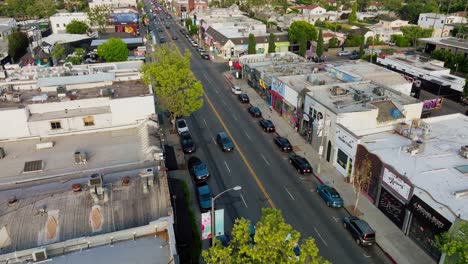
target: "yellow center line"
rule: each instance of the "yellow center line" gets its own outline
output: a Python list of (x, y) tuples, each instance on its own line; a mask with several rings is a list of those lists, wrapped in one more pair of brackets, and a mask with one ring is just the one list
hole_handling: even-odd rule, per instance
[[(276, 209), (276, 205), (273, 202), (270, 196), (261, 182), (258, 176), (255, 172), (254, 170), (245, 156), (243, 152), (235, 140), (230, 131), (227, 127), (225, 123), (206, 93), (204, 92), (205, 97), (210, 107), (221, 124), (226, 132), (229, 136), (233, 142), (237, 151), (241, 157), (244, 163), (249, 171), (251, 175), (254, 179), (257, 185), (268, 202), (271, 207)], [(181, 52), (178, 46), (176, 44), (177, 50), (181, 55)], [(168, 30), (163, 27), (163, 30), (167, 33), (169, 33)], [(174, 42), (171, 37), (171, 42)]]

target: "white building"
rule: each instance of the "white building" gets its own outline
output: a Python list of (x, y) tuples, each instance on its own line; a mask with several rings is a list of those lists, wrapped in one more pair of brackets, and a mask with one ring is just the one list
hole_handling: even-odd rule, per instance
[(141, 82), (139, 71), (142, 62), (124, 62), (74, 66), (70, 67), (65, 66), (48, 68), (32, 67), (13, 69), (7, 71), (7, 79), (0, 84), (3, 102), (0, 102), (0, 120), (8, 120), (0, 131), (0, 140), (33, 137), (42, 137), (107, 129), (114, 127), (135, 125), (149, 118), (154, 112), (154, 102), (152, 90)]
[(294, 8), (301, 10), (302, 12), (302, 14), (311, 15), (319, 15), (324, 14), (328, 11), (326, 9), (318, 5), (310, 5), (306, 6), (297, 6)]
[(89, 24), (89, 22), (88, 17), (86, 13), (78, 12), (76, 13), (57, 13), (52, 16), (49, 18), (53, 34), (54, 33), (65, 33), (66, 29), (66, 27), (71, 21), (75, 20), (84, 22), (88, 24)]
[(455, 23), (467, 23), (467, 19), (463, 16), (459, 16), (455, 14), (454, 15), (450, 15), (431, 13), (420, 13), (418, 21), (418, 25), (424, 28), (432, 28), (433, 32), (432, 37), (445, 37), (450, 36), (450, 31), (447, 25)]
[(13, 18), (4, 17), (0, 17), (0, 25), (15, 28), (17, 27), (17, 23), (15, 19)]
[(89, 2), (89, 8), (92, 8), (100, 6), (107, 6), (113, 8), (132, 7), (137, 7), (137, 1), (135, 0), (91, 0), (93, 1)]

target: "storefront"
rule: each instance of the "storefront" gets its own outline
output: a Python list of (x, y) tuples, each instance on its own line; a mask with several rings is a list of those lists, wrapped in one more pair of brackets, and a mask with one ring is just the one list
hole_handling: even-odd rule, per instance
[(408, 209), (412, 214), (409, 225), (408, 236), (411, 238), (432, 257), (436, 261), (440, 259), (441, 254), (436, 246), (435, 237), (440, 234), (449, 230), (451, 222), (437, 212), (420, 198), (415, 195), (413, 195), (408, 205)]
[(272, 83), (271, 90), (270, 89), (269, 93), (271, 96), (271, 101), (270, 103), (273, 109), (281, 115), (282, 115), (283, 111), (283, 103), (285, 91), (285, 84), (279, 80), (278, 79), (274, 79)]
[[(345, 177), (350, 177), (353, 172), (353, 167), (356, 154), (357, 146), (359, 142), (358, 137), (348, 130), (339, 124), (336, 129), (335, 136), (335, 152), (333, 160), (333, 164), (338, 171)], [(333, 148), (330, 141), (330, 149), (334, 149)]]

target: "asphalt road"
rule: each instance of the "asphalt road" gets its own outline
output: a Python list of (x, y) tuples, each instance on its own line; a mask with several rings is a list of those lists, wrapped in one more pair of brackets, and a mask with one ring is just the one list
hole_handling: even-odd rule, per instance
[[(300, 176), (288, 162), (288, 154), (281, 153), (272, 142), (273, 135), (264, 133), (258, 125), (258, 120), (251, 117), (246, 111), (247, 105), (242, 105), (226, 86), (221, 72), (227, 69), (227, 65), (217, 64), (202, 60), (196, 51), (172, 24), (170, 33), (165, 29), (166, 38), (172, 33), (179, 37), (175, 44), (182, 50), (189, 49), (192, 53), (192, 69), (195, 75), (203, 84), (206, 95), (204, 107), (187, 118), (190, 130), (199, 148), (194, 155), (207, 162), (211, 173), (209, 184), (214, 195), (236, 185), (242, 185), (242, 190), (238, 192), (232, 191), (224, 195), (216, 201), (216, 209), (224, 208), (226, 216), (225, 230), (230, 230), (234, 220), (240, 216), (257, 222), (261, 214), (261, 208), (274, 206), (282, 211), (285, 220), (302, 234), (302, 238), (312, 236), (320, 250), (320, 255), (334, 263), (390, 263), (378, 246), (364, 248), (360, 247), (352, 240), (351, 236), (342, 226), (341, 219), (348, 214), (342, 209), (329, 209), (313, 188), (317, 182), (313, 176)], [(223, 153), (215, 142), (216, 134), (222, 131), (228, 131), (236, 145), (235, 151), (231, 153)], [(154, 22), (160, 22), (157, 17)], [(264, 113), (265, 117), (270, 113)]]

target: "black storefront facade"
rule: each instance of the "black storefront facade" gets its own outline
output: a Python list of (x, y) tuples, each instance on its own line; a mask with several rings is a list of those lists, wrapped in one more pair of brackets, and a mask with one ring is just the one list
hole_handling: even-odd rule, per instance
[(407, 208), (411, 214), (407, 235), (411, 238), (433, 258), (438, 261), (441, 255), (440, 251), (436, 248), (435, 237), (440, 234), (448, 231), (452, 224), (452, 223), (427, 204), (419, 197), (413, 194), (412, 198), (408, 204)]

